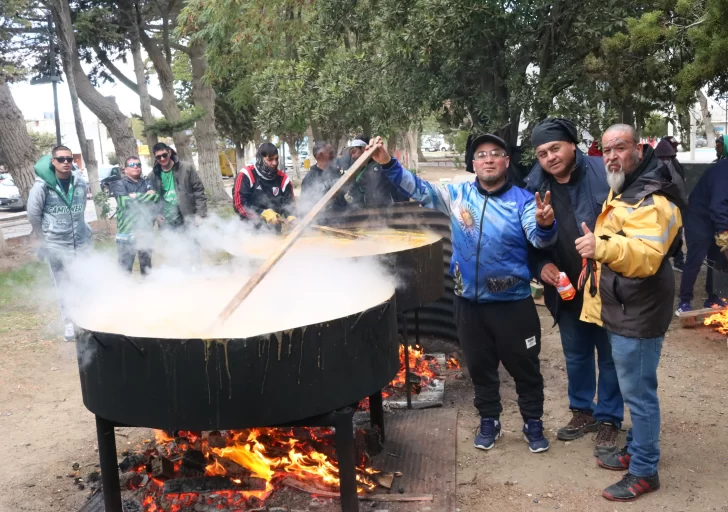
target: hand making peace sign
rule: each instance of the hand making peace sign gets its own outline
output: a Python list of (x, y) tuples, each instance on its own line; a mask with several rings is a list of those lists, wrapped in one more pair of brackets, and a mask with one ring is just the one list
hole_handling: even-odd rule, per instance
[(554, 212), (550, 202), (551, 196), (550, 191), (547, 191), (544, 196), (543, 202), (538, 191), (535, 195), (536, 207), (535, 216), (538, 225), (543, 228), (550, 228), (554, 222)]

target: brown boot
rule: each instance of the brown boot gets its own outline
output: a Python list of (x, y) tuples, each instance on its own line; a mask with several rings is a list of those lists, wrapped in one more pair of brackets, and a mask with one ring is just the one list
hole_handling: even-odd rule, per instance
[(597, 422), (592, 415), (591, 412), (578, 410), (572, 410), (573, 417), (566, 426), (559, 429), (557, 433), (557, 439), (564, 441), (569, 441), (577, 439), (583, 436), (588, 432), (592, 432), (596, 430), (598, 426)]
[(599, 457), (602, 455), (613, 453), (617, 451), (617, 438), (619, 433), (619, 429), (615, 424), (608, 422), (600, 422), (598, 426), (594, 453), (595, 457)]

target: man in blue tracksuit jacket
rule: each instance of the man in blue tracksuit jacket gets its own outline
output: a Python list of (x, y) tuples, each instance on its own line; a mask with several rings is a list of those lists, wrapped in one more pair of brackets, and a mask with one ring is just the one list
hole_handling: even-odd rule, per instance
[(382, 166), (382, 172), (402, 193), (429, 208), (439, 210), (451, 218), (453, 252), (450, 270), (455, 282), (455, 316), (460, 342), (465, 354), (475, 393), (474, 403), (482, 418), (475, 440), (476, 448), (490, 450), (501, 435), (498, 367), (501, 362), (515, 380), (519, 406), (524, 422), (523, 433), (532, 453), (547, 451), (549, 444), (543, 433), (543, 380), (540, 370), (540, 323), (530, 292), (531, 275), (528, 264), (528, 245), (544, 248), (556, 243), (557, 231), (549, 194), (542, 198), (512, 185), (507, 177), (509, 158), (506, 142), (493, 134), (483, 134), (469, 140), (466, 155), (467, 170), (476, 174), (476, 181), (459, 184), (435, 185), (423, 180), (403, 168), (397, 160), (390, 157), (379, 136), (369, 145), (376, 148), (372, 158)]

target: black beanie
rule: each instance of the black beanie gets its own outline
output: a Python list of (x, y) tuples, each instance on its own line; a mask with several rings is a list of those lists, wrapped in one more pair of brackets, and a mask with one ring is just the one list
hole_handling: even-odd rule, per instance
[(561, 118), (548, 118), (541, 122), (533, 129), (531, 137), (531, 143), (534, 148), (547, 143), (557, 141), (563, 141), (578, 144), (577, 132), (575, 127), (571, 121)]

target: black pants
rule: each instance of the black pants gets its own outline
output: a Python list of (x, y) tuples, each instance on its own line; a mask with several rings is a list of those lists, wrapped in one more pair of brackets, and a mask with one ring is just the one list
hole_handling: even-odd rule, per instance
[(473, 383), (475, 392), (474, 404), (481, 417), (498, 419), (502, 410), (500, 398), (498, 368), (500, 362), (515, 380), (520, 411), (525, 423), (530, 419), (539, 419), (543, 416), (544, 384), (540, 369), (539, 355), (541, 346), (541, 332), (539, 319), (533, 300), (529, 298), (518, 301), (479, 304), (456, 296), (455, 301), (455, 316), (460, 342)]
[[(680, 302), (690, 302), (694, 297), (693, 291), (696, 280), (703, 262), (707, 257), (710, 266), (718, 258), (724, 257), (715, 243), (713, 234), (704, 232), (699, 230), (686, 230), (687, 256), (683, 268), (683, 272), (680, 285), (679, 298)], [(706, 277), (706, 293), (709, 298), (713, 294), (713, 275), (712, 268), (709, 266)]]
[(130, 242), (117, 240), (118, 260), (120, 266), (128, 272), (132, 272), (135, 259), (138, 253), (141, 275), (146, 275), (148, 271), (152, 266), (152, 251), (137, 250), (137, 246), (135, 242)]

